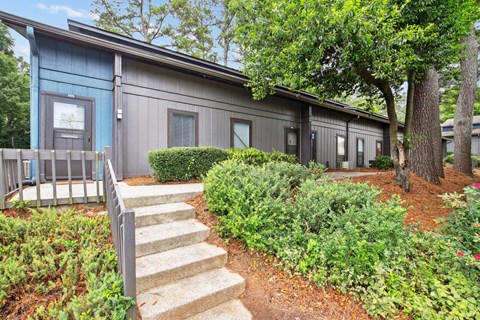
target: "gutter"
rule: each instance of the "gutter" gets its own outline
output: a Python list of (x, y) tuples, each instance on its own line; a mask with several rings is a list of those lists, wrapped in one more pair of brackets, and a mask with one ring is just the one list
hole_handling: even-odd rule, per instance
[[(26, 36), (29, 42), (30, 46), (30, 119), (30, 149), (39, 149), (39, 129), (40, 124), (39, 117), (39, 55), (37, 43), (35, 35), (35, 29), (31, 26), (26, 26)], [(30, 171), (30, 177), (35, 177), (36, 164), (31, 160)]]
[(357, 117), (351, 119), (346, 121), (346, 132), (345, 149), (345, 156), (347, 163), (349, 160), (349, 128), (350, 122), (352, 122), (356, 120), (360, 119), (360, 115), (357, 115)]

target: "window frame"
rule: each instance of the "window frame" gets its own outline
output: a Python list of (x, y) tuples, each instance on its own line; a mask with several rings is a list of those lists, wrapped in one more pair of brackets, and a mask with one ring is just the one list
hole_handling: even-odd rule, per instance
[[(357, 155), (356, 163), (357, 167), (364, 167), (365, 165), (365, 139), (363, 138), (357, 138), (356, 148), (356, 157)], [(359, 147), (359, 141), (362, 141), (363, 146), (362, 157), (362, 162), (360, 165), (359, 160), (359, 154), (360, 156)]]
[(253, 148), (253, 143), (252, 145), (253, 139), (252, 140), (253, 134), (252, 135), (253, 130), (253, 122), (250, 120), (235, 118), (230, 118), (230, 147), (234, 149), (234, 127), (235, 123), (239, 123), (248, 124), (249, 126), (249, 146), (246, 148)]
[(174, 146), (172, 146), (173, 138), (173, 128), (172, 123), (173, 115), (176, 114), (189, 116), (193, 116), (194, 117), (195, 127), (195, 147), (198, 147), (199, 143), (199, 114), (198, 112), (194, 112), (181, 110), (172, 109), (168, 109), (168, 140), (167, 147), (170, 148)]
[[(347, 148), (346, 138), (344, 135), (338, 134), (335, 137), (335, 152), (336, 168), (339, 169), (341, 168), (341, 163), (338, 163), (338, 160), (339, 156), (343, 156), (343, 160), (341, 162), (347, 161), (346, 155), (347, 153), (346, 147)], [(338, 148), (339, 144), (339, 138), (343, 138), (344, 148), (344, 154), (342, 155), (340, 155), (339, 152)]]

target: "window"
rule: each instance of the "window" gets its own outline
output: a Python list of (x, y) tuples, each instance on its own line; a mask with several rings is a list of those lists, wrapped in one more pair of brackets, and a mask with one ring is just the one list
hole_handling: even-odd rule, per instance
[(231, 119), (231, 147), (235, 148), (242, 149), (248, 148), (252, 146), (251, 140), (252, 138), (252, 122), (247, 120), (235, 119)]
[(376, 157), (384, 155), (383, 154), (383, 145), (382, 141), (376, 141)]
[(341, 165), (344, 160), (345, 162), (345, 154), (346, 156), (345, 149), (345, 137), (341, 136), (337, 136), (336, 138), (337, 142), (337, 157), (336, 162), (337, 168), (341, 168)]
[(357, 141), (357, 167), (364, 167), (364, 139), (358, 138)]
[(198, 146), (198, 113), (184, 111), (174, 110), (169, 110), (168, 121), (168, 147), (185, 147)]

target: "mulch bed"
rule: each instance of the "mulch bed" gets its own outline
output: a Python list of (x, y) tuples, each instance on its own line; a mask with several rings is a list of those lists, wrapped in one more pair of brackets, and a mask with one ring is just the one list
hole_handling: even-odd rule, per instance
[(441, 185), (438, 186), (428, 183), (414, 174), (411, 174), (411, 190), (408, 194), (395, 183), (395, 172), (391, 171), (381, 175), (356, 177), (350, 179), (353, 181), (368, 183), (382, 189), (383, 193), (379, 196), (379, 200), (386, 200), (391, 198), (393, 194), (399, 195), (404, 202), (403, 205), (407, 208), (407, 213), (406, 224), (415, 224), (420, 223), (420, 228), (427, 230), (437, 229), (439, 225), (435, 220), (439, 218), (444, 218), (453, 210), (445, 208), (445, 204), (440, 196), (446, 193), (454, 193), (452, 192), (462, 193), (464, 187), (471, 185), (480, 179), (480, 171), (475, 171), (475, 178), (470, 177), (458, 172), (451, 168), (445, 167), (445, 178), (441, 179)]
[(178, 181), (162, 182), (158, 182), (154, 180), (152, 176), (148, 175), (144, 176), (140, 176), (128, 178), (126, 178), (121, 182), (124, 182), (130, 186), (144, 186), (159, 185), (186, 184), (197, 183), (201, 183), (201, 181), (199, 180), (194, 179), (189, 181)]
[(315, 283), (300, 276), (293, 276), (278, 267), (278, 261), (266, 254), (255, 250), (251, 251), (242, 243), (235, 239), (223, 240), (215, 229), (217, 217), (208, 210), (203, 196), (197, 196), (194, 200), (187, 202), (196, 208), (196, 217), (199, 221), (212, 228), (210, 235), (207, 242), (225, 249), (228, 253), (227, 268), (232, 271), (239, 274), (246, 279), (246, 289), (239, 299), (253, 315), (255, 319), (264, 320), (327, 319), (370, 319), (359, 302), (330, 288), (319, 288)]

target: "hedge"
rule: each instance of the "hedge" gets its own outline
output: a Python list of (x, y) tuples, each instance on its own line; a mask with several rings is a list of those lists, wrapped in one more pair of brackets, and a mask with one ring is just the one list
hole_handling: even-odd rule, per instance
[(242, 161), (247, 164), (257, 165), (261, 165), (265, 163), (272, 162), (286, 162), (294, 164), (299, 163), (298, 159), (296, 155), (288, 154), (283, 153), (274, 149), (270, 152), (267, 152), (253, 148), (249, 148), (245, 149), (228, 149), (229, 159), (236, 159)]
[(160, 182), (173, 181), (186, 181), (200, 178), (207, 173), (210, 168), (216, 163), (228, 159), (228, 152), (222, 149), (211, 147), (175, 147), (173, 148), (149, 151), (148, 156), (148, 161), (150, 166), (153, 170), (153, 176), (155, 180)]

